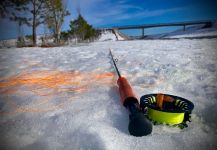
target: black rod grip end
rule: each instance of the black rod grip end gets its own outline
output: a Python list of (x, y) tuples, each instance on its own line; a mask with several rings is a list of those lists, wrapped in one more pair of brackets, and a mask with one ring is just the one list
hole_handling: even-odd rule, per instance
[(129, 121), (128, 129), (131, 135), (140, 137), (141, 136), (145, 136), (151, 134), (152, 130), (152, 123), (146, 118), (142, 112), (136, 112), (138, 113), (134, 113), (130, 114), (129, 119), (130, 117), (130, 123)]
[(151, 134), (152, 130), (152, 124), (140, 110), (139, 104), (137, 99), (134, 97), (127, 97), (124, 102), (124, 106), (128, 109), (130, 113), (129, 118), (130, 121), (129, 122), (128, 129), (131, 135), (136, 136), (145, 136), (149, 134)]

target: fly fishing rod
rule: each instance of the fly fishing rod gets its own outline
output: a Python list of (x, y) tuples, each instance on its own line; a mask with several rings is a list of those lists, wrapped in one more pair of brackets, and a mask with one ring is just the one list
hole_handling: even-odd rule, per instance
[(129, 83), (125, 77), (122, 77), (118, 69), (113, 56), (111, 49), (110, 48), (110, 53), (114, 66), (115, 69), (118, 75), (118, 79), (117, 82), (121, 99), (122, 104), (128, 109), (130, 113), (129, 116), (129, 121), (128, 130), (131, 135), (136, 136), (144, 136), (150, 134), (152, 131), (152, 124), (144, 115), (140, 110), (140, 108), (138, 100), (135, 95)]

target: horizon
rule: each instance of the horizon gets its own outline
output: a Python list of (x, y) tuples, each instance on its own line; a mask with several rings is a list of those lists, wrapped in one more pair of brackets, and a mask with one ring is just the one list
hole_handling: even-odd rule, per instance
[[(95, 28), (107, 28), (116, 26), (148, 24), (165, 23), (181, 22), (190, 21), (213, 20), (217, 20), (217, 14), (215, 8), (217, 5), (217, 1), (213, 0), (182, 0), (184, 1), (176, 0), (171, 1), (169, 0), (164, 0), (162, 3), (162, 0), (121, 0), (117, 1), (113, 0), (66, 0), (67, 4), (67, 10), (69, 10), (71, 14), (70, 16), (66, 16), (64, 24), (62, 26), (62, 31), (66, 31), (69, 29), (69, 25), (70, 21), (75, 19), (78, 15), (78, 9), (81, 14), (87, 21), (90, 24)], [(7, 19), (0, 19), (0, 40), (8, 39), (17, 37), (17, 26), (15, 22), (10, 21)], [(41, 24), (37, 29), (37, 35), (43, 34), (50, 31)], [(148, 33), (169, 32), (172, 28), (168, 29), (160, 29), (156, 31), (147, 30)], [(24, 35), (28, 35), (31, 34), (31, 28), (24, 25), (23, 28)]]

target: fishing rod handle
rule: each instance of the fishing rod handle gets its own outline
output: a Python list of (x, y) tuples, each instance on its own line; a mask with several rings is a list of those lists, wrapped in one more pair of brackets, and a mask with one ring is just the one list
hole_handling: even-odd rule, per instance
[(129, 101), (133, 101), (138, 102), (138, 101), (129, 83), (125, 77), (119, 77), (117, 81), (117, 83), (119, 87), (119, 91), (121, 99), (122, 104), (126, 107), (126, 103)]
[(121, 100), (124, 106), (130, 111), (129, 118), (128, 130), (131, 135), (136, 136), (145, 136), (151, 134), (152, 130), (152, 124), (144, 115), (140, 110), (138, 100), (135, 95), (129, 83), (126, 78), (122, 77), (119, 77), (117, 83), (119, 87), (120, 97), (121, 95)]

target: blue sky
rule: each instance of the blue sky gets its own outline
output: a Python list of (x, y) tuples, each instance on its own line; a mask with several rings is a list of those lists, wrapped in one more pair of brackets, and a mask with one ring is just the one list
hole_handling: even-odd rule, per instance
[[(124, 25), (132, 25), (147, 24), (162, 23), (200, 20), (215, 19), (217, 20), (217, 9), (216, 11), (217, 4), (217, 0), (67, 0), (67, 7), (71, 14), (71, 15), (65, 18), (65, 22), (61, 30), (69, 30), (69, 22), (77, 17), (77, 9), (80, 7), (81, 13), (90, 24), (97, 28), (104, 27), (108, 27)], [(15, 24), (5, 20), (1, 20), (0, 28), (0, 32), (1, 38), (5, 38), (10, 37), (16, 35), (17, 26)], [(39, 33), (43, 33), (45, 29), (42, 26), (36, 30)], [(26, 27), (25, 28), (24, 33), (31, 34), (31, 29)]]

